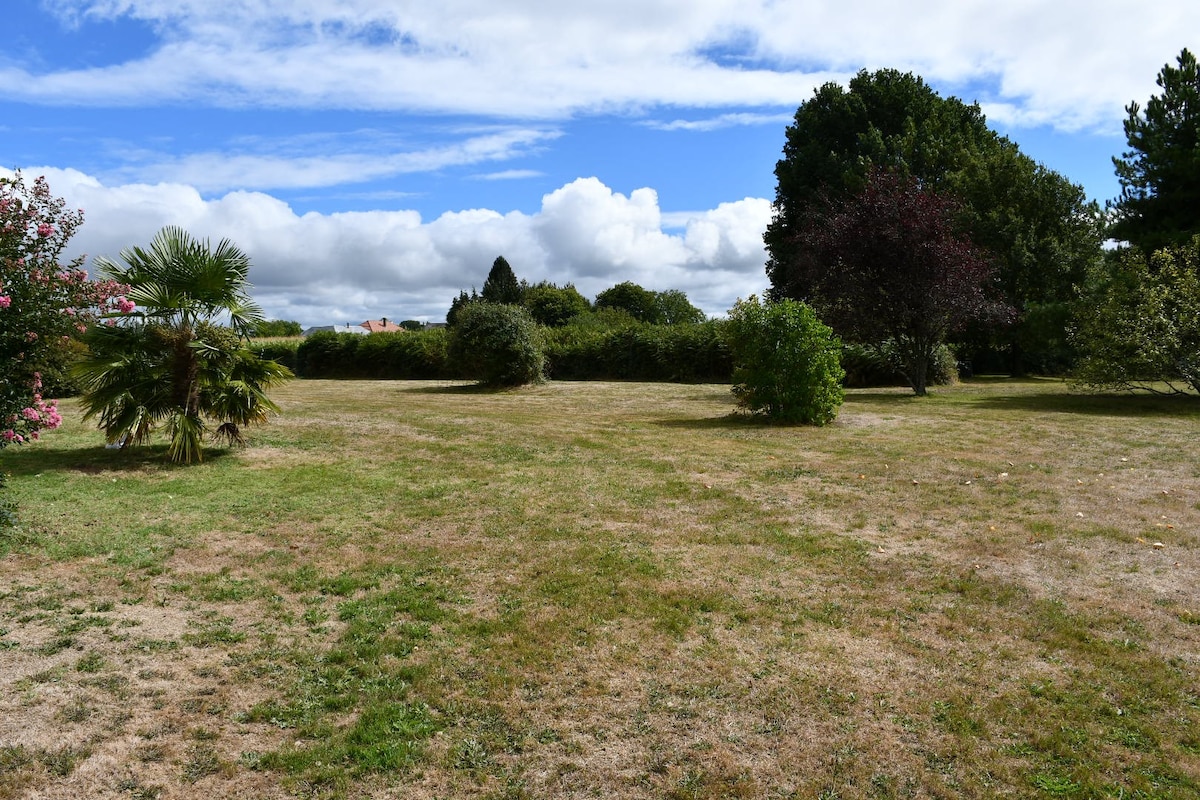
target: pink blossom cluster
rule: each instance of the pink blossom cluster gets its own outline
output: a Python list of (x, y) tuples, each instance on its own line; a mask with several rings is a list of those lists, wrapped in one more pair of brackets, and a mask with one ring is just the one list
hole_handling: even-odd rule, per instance
[(0, 438), (6, 444), (22, 444), (39, 438), (41, 430), (58, 428), (63, 420), (54, 400), (46, 401), (41, 394), (42, 383), (40, 373), (35, 372), (32, 384), (32, 404), (24, 408), (18, 413), (10, 414), (7, 421), (9, 426), (0, 433)]

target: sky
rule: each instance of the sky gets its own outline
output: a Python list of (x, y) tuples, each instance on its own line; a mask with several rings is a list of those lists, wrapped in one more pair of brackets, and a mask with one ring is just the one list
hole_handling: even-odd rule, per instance
[(574, 284), (587, 298), (626, 279), (653, 290), (678, 289), (713, 317), (767, 286), (762, 240), (775, 190), (774, 170), (794, 111), (827, 81), (845, 84), (860, 69), (894, 68), (919, 74), (940, 94), (979, 103), (993, 128), (1102, 203), (1120, 193), (1110, 160), (1124, 151), (1125, 106), (1153, 95), (1157, 73), (1185, 47), (1200, 48), (1200, 4), (1192, 0), (842, 0), (607, 0), (603, 3), (521, 0), (5, 0), (0, 25), (0, 173), (19, 168), (28, 179), (45, 174), (54, 193), (86, 213), (69, 255), (117, 257), (124, 247), (146, 244), (163, 225), (179, 225), (200, 238), (231, 240), (251, 256), (253, 293), (267, 317), (323, 326), (377, 319), (440, 321), (458, 291), (480, 288), (494, 259), (503, 254), (521, 280)]

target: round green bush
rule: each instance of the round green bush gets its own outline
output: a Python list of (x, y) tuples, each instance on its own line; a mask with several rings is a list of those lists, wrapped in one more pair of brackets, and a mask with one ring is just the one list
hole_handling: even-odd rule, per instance
[(822, 323), (808, 305), (791, 300), (762, 303), (754, 295), (747, 300), (740, 300), (731, 311), (726, 329), (734, 360), (733, 391), (744, 408), (778, 422), (823, 425), (835, 419), (844, 396), (842, 384), (844, 373), (840, 364), (841, 343), (830, 328)]
[(456, 371), (465, 377), (489, 386), (516, 386), (544, 380), (545, 360), (536, 325), (527, 310), (520, 306), (482, 302), (465, 304), (459, 311), (455, 326), (451, 329), (448, 353), (450, 361)]

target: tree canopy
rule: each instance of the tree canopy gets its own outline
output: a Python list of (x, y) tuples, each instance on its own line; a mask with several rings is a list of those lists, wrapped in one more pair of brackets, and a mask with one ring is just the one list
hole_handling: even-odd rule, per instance
[[(1082, 188), (1024, 155), (1015, 144), (990, 129), (978, 105), (939, 96), (918, 76), (887, 69), (856, 74), (847, 88), (835, 83), (824, 84), (797, 111), (775, 171), (777, 182), (774, 216), (764, 237), (769, 253), (767, 270), (774, 296), (804, 299), (810, 294), (796, 261), (801, 231), (830, 204), (862, 191), (873, 168), (884, 168), (918, 180), (922, 187), (957, 199), (957, 218), (972, 243), (990, 253), (996, 264), (995, 280), (1022, 317), (1035, 306), (1053, 304), (1061, 309), (1056, 324), (1066, 329), (1066, 307), (1077, 284), (1100, 253), (1101, 231), (1099, 208), (1087, 200)], [(1020, 331), (1002, 334), (1010, 347)]]
[(869, 172), (865, 186), (853, 196), (831, 199), (822, 205), (822, 213), (810, 215), (799, 237), (802, 245), (793, 257), (798, 283), (806, 287), (808, 300), (823, 320), (841, 335), (862, 342), (888, 342), (896, 355), (896, 362), (918, 395), (925, 395), (929, 370), (936, 348), (948, 335), (973, 320), (1002, 320), (1006, 309), (987, 293), (994, 270), (988, 256), (959, 231), (957, 202), (921, 184), (916, 178), (877, 168)]
[(1156, 79), (1162, 93), (1149, 98), (1144, 109), (1135, 101), (1125, 108), (1128, 114), (1124, 127), (1129, 149), (1113, 161), (1122, 189), (1120, 195), (1111, 206), (1113, 217), (1109, 232), (1111, 237), (1151, 251), (1167, 246), (1186, 245), (1200, 230), (1200, 67), (1195, 56), (1186, 47), (1177, 58), (1177, 66), (1165, 65)]
[(549, 282), (543, 281), (525, 288), (521, 301), (536, 323), (548, 327), (558, 327), (564, 325), (573, 318), (591, 310), (591, 305), (571, 283), (561, 287)]
[(480, 297), (486, 302), (504, 304), (519, 304), (521, 300), (522, 288), (512, 268), (503, 256), (498, 256), (494, 261), (480, 292)]
[(597, 310), (608, 308), (624, 310), (638, 321), (653, 324), (661, 323), (662, 313), (657, 300), (656, 293), (630, 281), (624, 281), (597, 294), (595, 304)]

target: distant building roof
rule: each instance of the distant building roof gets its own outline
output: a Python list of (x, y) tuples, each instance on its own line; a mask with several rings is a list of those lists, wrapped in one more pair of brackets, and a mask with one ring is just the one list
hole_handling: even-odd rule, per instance
[(390, 320), (384, 318), (380, 320), (367, 320), (358, 324), (346, 323), (342, 325), (327, 325), (310, 327), (304, 330), (302, 335), (306, 337), (320, 331), (330, 331), (338, 333), (348, 333), (365, 335), (371, 333), (385, 332), (392, 333), (405, 331), (405, 329)]
[(379, 320), (367, 320), (360, 324), (368, 333), (389, 332), (403, 332), (405, 329), (386, 318)]

